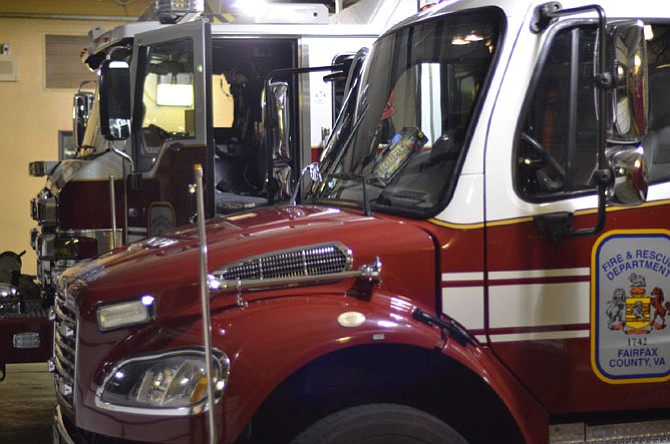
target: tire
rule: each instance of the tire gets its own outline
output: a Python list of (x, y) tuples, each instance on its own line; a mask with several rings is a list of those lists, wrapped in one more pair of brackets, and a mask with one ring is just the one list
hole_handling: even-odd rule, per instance
[(321, 419), (307, 428), (294, 439), (290, 444), (467, 444), (466, 440), (451, 427), (436, 417), (417, 409), (408, 406), (393, 404), (368, 404), (339, 411)]

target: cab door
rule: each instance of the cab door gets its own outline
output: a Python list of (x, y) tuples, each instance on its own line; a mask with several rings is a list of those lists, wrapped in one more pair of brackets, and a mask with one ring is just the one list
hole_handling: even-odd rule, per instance
[[(641, 206), (608, 208), (604, 230), (596, 235), (573, 237), (555, 236), (560, 225), (575, 230), (595, 227), (598, 198), (589, 178), (597, 163), (597, 124), (593, 75), (596, 50), (596, 26), (588, 23), (573, 20), (556, 23), (542, 35), (527, 34), (527, 51), (520, 49), (512, 59), (491, 119), (486, 154), (486, 330), (493, 351), (552, 414), (670, 407), (670, 358), (670, 334), (663, 305), (653, 307), (654, 288), (670, 289), (661, 259), (670, 249), (668, 230), (669, 214), (667, 176), (651, 186), (647, 203)], [(649, 53), (659, 56), (651, 60), (650, 90), (668, 88), (668, 84), (654, 79), (653, 70), (669, 63), (660, 58), (665, 41), (649, 41)], [(530, 48), (539, 48), (534, 57), (529, 57)], [(664, 29), (658, 28), (654, 35), (662, 37)], [(654, 119), (653, 93), (650, 120)], [(641, 318), (635, 318), (638, 304)]]
[(196, 214), (193, 194), (189, 193), (189, 184), (194, 183), (194, 166), (199, 163), (204, 168), (206, 180), (206, 205), (208, 216), (213, 214), (211, 168), (213, 159), (211, 143), (211, 105), (208, 92), (210, 88), (209, 80), (210, 25), (203, 20), (171, 26), (136, 35), (131, 70), (133, 81), (132, 157), (134, 165), (133, 180), (129, 181), (128, 223), (130, 240), (156, 235), (175, 227), (191, 222)]

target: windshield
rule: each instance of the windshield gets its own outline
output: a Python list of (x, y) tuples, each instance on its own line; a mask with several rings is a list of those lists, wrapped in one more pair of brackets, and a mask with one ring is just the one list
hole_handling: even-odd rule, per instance
[(342, 119), (350, 125), (328, 151), (321, 164), (323, 181), (313, 184), (306, 194), (306, 201), (362, 206), (365, 194), (372, 210), (418, 217), (424, 217), (439, 210), (447, 201), (453, 188), (480, 94), (495, 55), (502, 21), (498, 10), (488, 10), (448, 15), (402, 28), (381, 38), (375, 45), (367, 59), (359, 87), (355, 118)]

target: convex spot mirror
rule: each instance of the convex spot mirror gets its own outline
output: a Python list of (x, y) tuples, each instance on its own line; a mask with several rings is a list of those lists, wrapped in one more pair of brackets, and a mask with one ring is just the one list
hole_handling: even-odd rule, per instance
[(609, 52), (608, 56), (613, 85), (611, 91), (610, 110), (609, 114), (610, 132), (609, 137), (617, 142), (630, 143), (640, 142), (647, 132), (648, 108), (648, 74), (647, 53), (644, 24), (640, 22), (626, 22), (609, 26)]
[(131, 115), (130, 98), (130, 77), (129, 66), (127, 62), (122, 60), (113, 60), (107, 59), (100, 65), (99, 82), (100, 110), (101, 130), (104, 137), (109, 140), (126, 140), (130, 135), (130, 119)]
[(648, 187), (648, 178), (647, 167), (642, 147), (633, 148), (629, 146), (618, 146), (606, 150), (606, 156), (613, 173), (613, 181), (607, 192), (608, 203), (615, 205), (638, 205), (646, 202)]

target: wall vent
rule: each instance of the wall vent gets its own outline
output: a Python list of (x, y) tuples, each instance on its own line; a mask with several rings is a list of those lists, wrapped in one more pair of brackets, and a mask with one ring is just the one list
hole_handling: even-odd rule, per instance
[(17, 81), (18, 78), (17, 73), (17, 61), (15, 56), (5, 55), (0, 55), (0, 81)]

